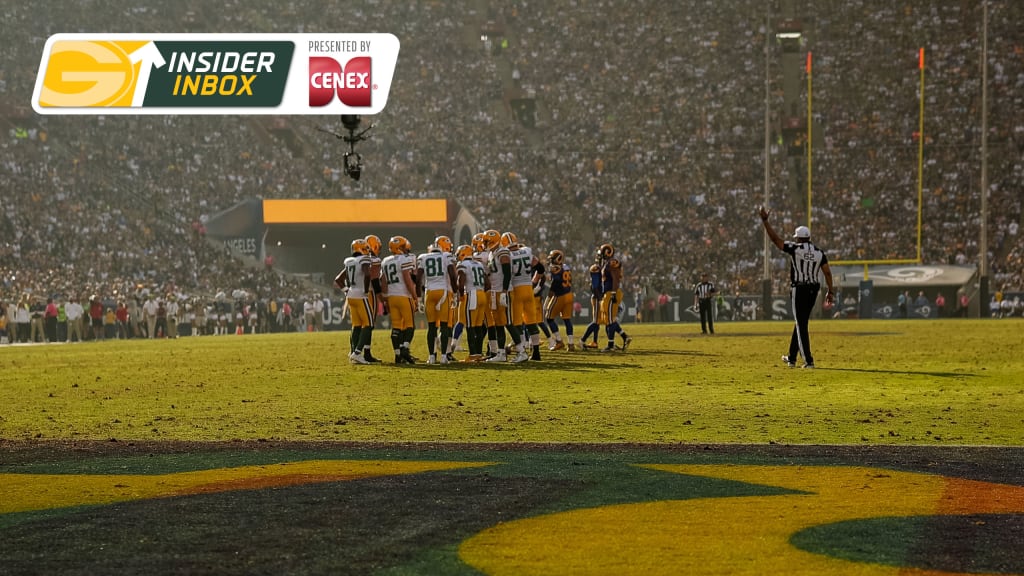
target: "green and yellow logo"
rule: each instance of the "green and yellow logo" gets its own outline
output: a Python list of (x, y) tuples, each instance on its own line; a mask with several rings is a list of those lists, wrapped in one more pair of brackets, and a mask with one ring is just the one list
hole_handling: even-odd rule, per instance
[(139, 83), (139, 72), (143, 65), (141, 57), (149, 43), (138, 41), (83, 41), (76, 40), (55, 42), (42, 73), (42, 87), (38, 102), (42, 107), (84, 107), (131, 106)]
[(43, 59), (34, 104), (43, 109), (54, 108), (226, 108), (276, 107), (281, 104), (294, 51), (294, 43), (289, 41), (227, 40), (108, 40), (68, 39), (53, 41)]

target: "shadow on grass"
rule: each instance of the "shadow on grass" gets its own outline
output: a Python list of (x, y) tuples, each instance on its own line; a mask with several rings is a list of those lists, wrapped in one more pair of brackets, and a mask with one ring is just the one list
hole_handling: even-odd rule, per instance
[[(505, 370), (547, 370), (556, 369), (561, 372), (571, 372), (575, 371), (586, 372), (609, 369), (609, 364), (605, 362), (593, 362), (583, 361), (561, 362), (557, 359), (545, 360), (540, 361), (529, 361), (516, 364), (509, 362), (490, 363), (484, 362), (472, 363), (456, 362), (443, 365), (428, 365), (424, 363), (402, 368), (437, 370), (477, 370), (482, 371)], [(619, 362), (615, 364), (615, 369), (642, 368), (639, 364), (624, 362)]]
[(975, 374), (959, 372), (932, 372), (924, 371), (902, 370), (871, 369), (853, 368), (825, 367), (816, 367), (814, 371), (831, 371), (848, 372), (907, 375), (910, 376), (916, 375), (945, 378), (974, 378), (979, 376)]
[(643, 350), (642, 352), (638, 351), (637, 353), (646, 356), (674, 356), (697, 357), (717, 357), (721, 356), (720, 354), (703, 352), (690, 350), (674, 350), (661, 349), (657, 350)]

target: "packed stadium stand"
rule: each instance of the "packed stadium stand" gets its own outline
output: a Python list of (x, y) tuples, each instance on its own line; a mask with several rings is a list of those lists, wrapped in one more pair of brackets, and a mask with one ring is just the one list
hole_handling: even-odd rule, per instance
[[(763, 233), (755, 211), (764, 196), (765, 40), (769, 35), (770, 191), (779, 226), (789, 231), (806, 219), (805, 142), (782, 132), (783, 119), (804, 115), (805, 98), (795, 105), (784, 100), (782, 50), (762, 0), (576, 0), (572, 2), (355, 0), (351, 2), (229, 0), (225, 2), (81, 0), (37, 4), (8, 2), (1, 8), (5, 49), (0, 54), (0, 184), (4, 196), (0, 227), (0, 301), (14, 301), (25, 293), (130, 296), (141, 291), (203, 295), (240, 289), (263, 296), (296, 297), (321, 289), (233, 256), (203, 239), (203, 218), (249, 198), (452, 198), (461, 201), (485, 226), (512, 231), (537, 250), (563, 249), (577, 267), (589, 265), (595, 245), (611, 240), (625, 258), (631, 293), (685, 292), (702, 269), (711, 273), (725, 293), (758, 293), (762, 275)], [(917, 186), (918, 49), (926, 48), (927, 69), (922, 257), (926, 263), (977, 263), (980, 211), (981, 3), (926, 0), (902, 3), (795, 0), (789, 3), (802, 25), (801, 51), (814, 53), (813, 236), (835, 259), (914, 257)], [(57, 32), (389, 32), (399, 37), (402, 47), (389, 103), (363, 150), (367, 167), (359, 183), (344, 177), (337, 142), (316, 131), (335, 117), (38, 116), (28, 107), (43, 44)], [(1024, 3), (1007, 0), (990, 2), (989, 61), (989, 245), (993, 286), (1023, 289), (1024, 243), (1020, 230), (1024, 169)], [(772, 275), (776, 291), (784, 290), (783, 262), (777, 261)]]

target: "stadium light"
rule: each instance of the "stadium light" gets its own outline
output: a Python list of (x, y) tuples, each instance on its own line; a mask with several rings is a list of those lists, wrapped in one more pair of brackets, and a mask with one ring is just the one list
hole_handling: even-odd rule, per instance
[(802, 35), (800, 32), (781, 32), (776, 34), (776, 37), (781, 40), (786, 39), (800, 39)]

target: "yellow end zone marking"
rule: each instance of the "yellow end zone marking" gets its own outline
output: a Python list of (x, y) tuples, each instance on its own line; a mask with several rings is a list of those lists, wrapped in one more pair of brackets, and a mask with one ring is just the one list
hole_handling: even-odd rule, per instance
[(488, 466), (493, 463), (481, 462), (333, 460), (316, 460), (196, 471), (157, 475), (74, 475), (52, 474), (0, 474), (0, 514), (86, 505), (92, 505), (194, 494), (351, 480), (375, 477)]
[(807, 528), (848, 520), (882, 517), (982, 513), (1024, 513), (1024, 488), (882, 469), (849, 467), (693, 465), (643, 465), (650, 469), (679, 474), (702, 476), (802, 491), (808, 494), (703, 498), (618, 505), (569, 511), (500, 524), (469, 538), (458, 549), (464, 562), (490, 575), (578, 573), (597, 574), (805, 574), (906, 575), (921, 576), (938, 572), (853, 562), (798, 550), (788, 543), (792, 535)]

